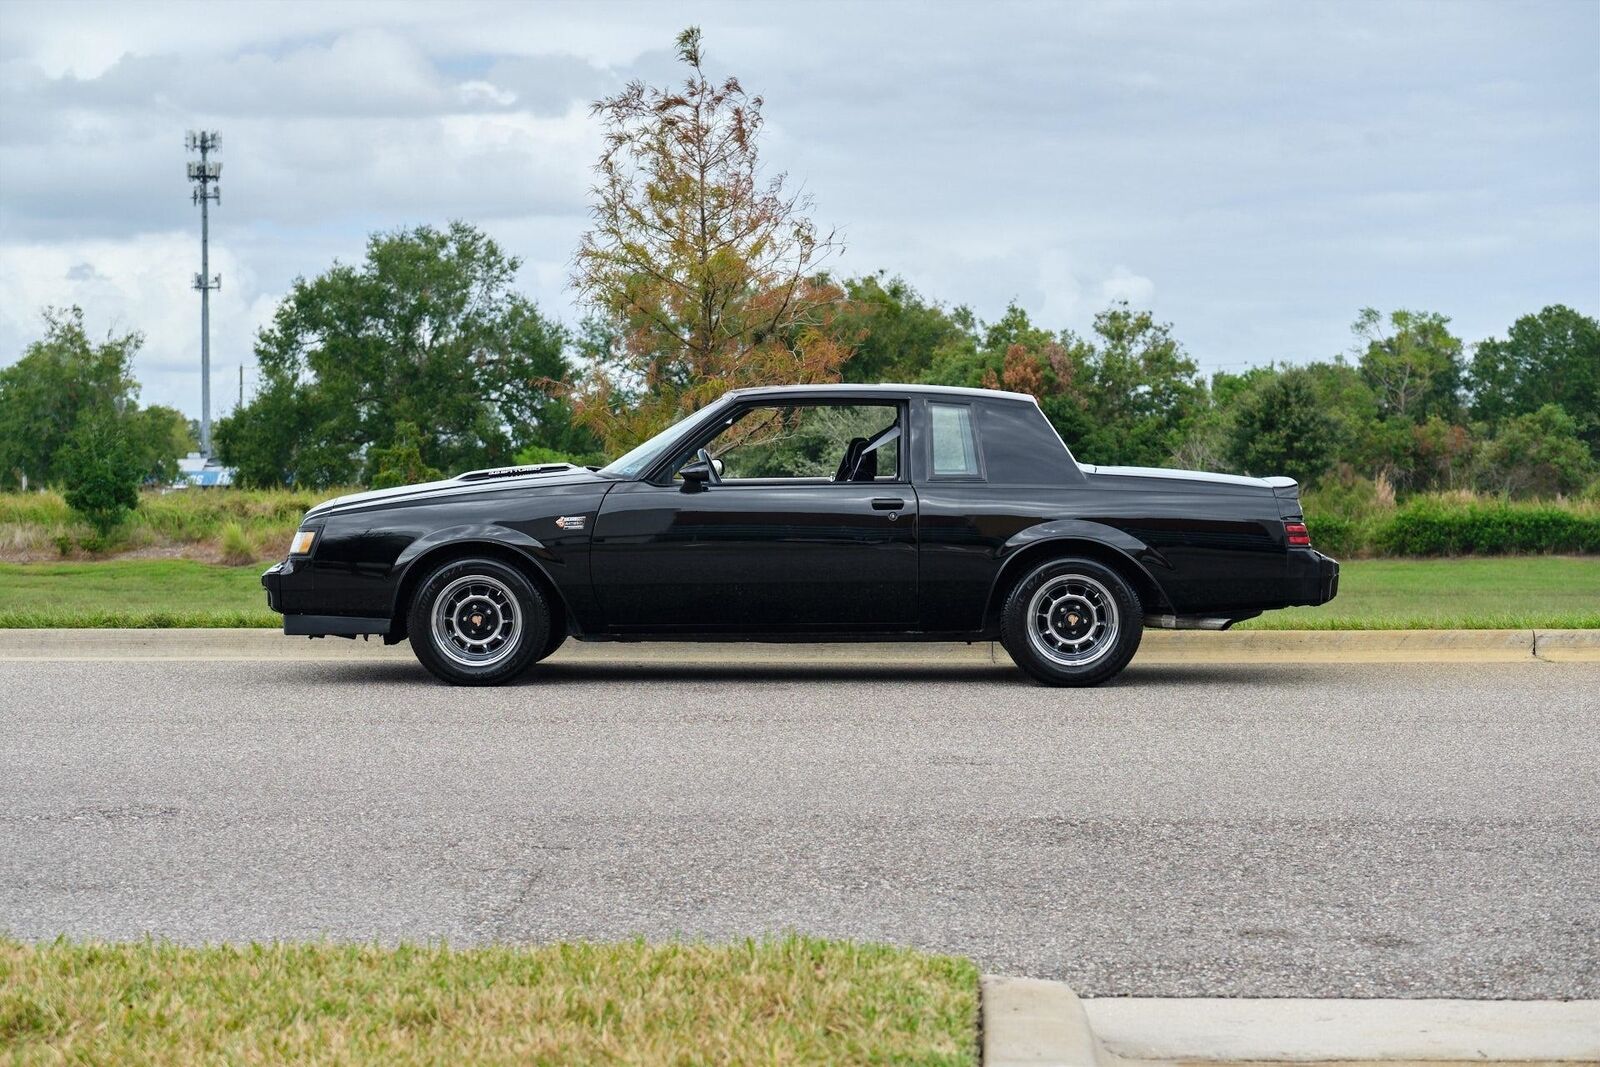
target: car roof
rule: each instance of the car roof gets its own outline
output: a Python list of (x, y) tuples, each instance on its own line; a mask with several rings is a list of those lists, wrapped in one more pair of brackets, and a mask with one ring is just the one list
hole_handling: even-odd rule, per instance
[(873, 384), (835, 383), (754, 387), (731, 390), (724, 397), (755, 397), (797, 395), (826, 395), (830, 394), (849, 395), (946, 395), (965, 398), (1002, 399), (1036, 403), (1036, 399), (1029, 394), (988, 389), (917, 384), (877, 383)]

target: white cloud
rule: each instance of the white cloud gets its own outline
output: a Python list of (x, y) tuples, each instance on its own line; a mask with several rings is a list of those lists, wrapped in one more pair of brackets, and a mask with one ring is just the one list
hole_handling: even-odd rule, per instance
[(1116, 301), (1123, 301), (1137, 308), (1150, 308), (1154, 303), (1155, 283), (1147, 277), (1133, 273), (1128, 268), (1118, 265), (1100, 284), (1098, 288), (1100, 307)]
[(457, 94), (462, 103), (469, 108), (484, 104), (489, 104), (506, 108), (517, 101), (517, 94), (509, 90), (502, 89), (488, 81), (472, 80), (461, 83), (457, 88)]
[[(88, 241), (71, 244), (0, 244), (0, 290), (9, 298), (0, 303), (0, 337), (34, 339), (41, 333), (40, 310), (47, 306), (82, 306), (92, 336), (136, 330), (144, 334), (145, 342), (134, 368), (146, 402), (175, 404), (198, 412), (199, 294), (189, 286), (198, 267), (197, 239), (188, 233), (153, 233), (116, 241)], [(276, 301), (261, 292), (254, 270), (227, 249), (213, 249), (211, 269), (223, 276), (223, 288), (211, 297), (213, 386), (231, 381), (237, 367), (248, 360), (250, 340)]]

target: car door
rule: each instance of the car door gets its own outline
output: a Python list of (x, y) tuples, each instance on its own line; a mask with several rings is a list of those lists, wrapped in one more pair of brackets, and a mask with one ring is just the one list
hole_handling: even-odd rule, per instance
[[(623, 483), (608, 493), (595, 524), (591, 548), (593, 581), (609, 629), (621, 632), (815, 633), (911, 629), (917, 622), (916, 496), (904, 475), (903, 404), (879, 402), (868, 404), (784, 404), (783, 410), (807, 409), (810, 429), (736, 451), (717, 447), (732, 427), (761, 416), (762, 404), (737, 410), (704, 439), (693, 441), (656, 480)], [(709, 448), (724, 466), (721, 482), (698, 485), (675, 476), (701, 446)], [(877, 472), (840, 469), (850, 449), (860, 450), (871, 439)]]

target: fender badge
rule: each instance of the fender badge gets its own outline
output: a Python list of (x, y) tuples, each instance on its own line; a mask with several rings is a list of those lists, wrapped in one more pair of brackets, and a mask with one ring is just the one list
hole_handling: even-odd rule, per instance
[(565, 530), (581, 530), (585, 528), (586, 516), (580, 515), (575, 516), (561, 516), (555, 519), (555, 523), (558, 528)]

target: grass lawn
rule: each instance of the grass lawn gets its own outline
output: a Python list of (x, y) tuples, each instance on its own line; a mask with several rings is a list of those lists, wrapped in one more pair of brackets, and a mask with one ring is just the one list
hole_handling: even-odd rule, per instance
[(1415, 560), (1409, 559), (1358, 560), (1341, 563), (1340, 592), (1331, 603), (1315, 608), (1292, 608), (1268, 613), (1240, 625), (1240, 629), (1600, 628), (1600, 556), (1529, 556)]
[(111, 560), (95, 562), (0, 564), (0, 628), (49, 627), (173, 627), (184, 626), (239, 627), (281, 626), (281, 617), (268, 610), (260, 580), (261, 566), (232, 567), (187, 560)]
[[(1531, 556), (1412, 560), (1357, 560), (1342, 564), (1340, 595), (1327, 606), (1271, 612), (1240, 627), (1284, 629), (1481, 628), (1600, 628), (1600, 557)], [(88, 626), (178, 627), (280, 626), (280, 617), (268, 611), (259, 581), (260, 566), (231, 567), (188, 560), (113, 560), (96, 562), (0, 564), (0, 628)]]
[(697, 944), (569, 944), (525, 949), (501, 947), (473, 949), (316, 944), (189, 948), (158, 943), (29, 945), (0, 939), (0, 1045), (19, 1063), (87, 1062), (133, 1064), (336, 1062), (343, 1064), (833, 1063), (976, 1064), (978, 971), (970, 961), (901, 949), (794, 938), (720, 946)]

